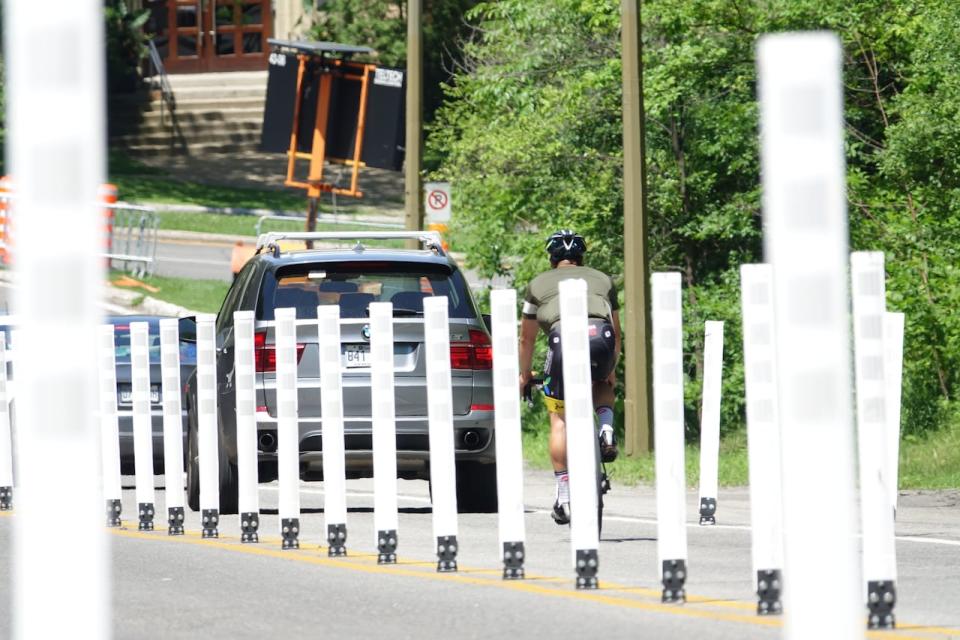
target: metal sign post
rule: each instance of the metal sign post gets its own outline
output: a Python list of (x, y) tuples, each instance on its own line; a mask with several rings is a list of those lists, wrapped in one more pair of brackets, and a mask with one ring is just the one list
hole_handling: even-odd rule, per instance
[(699, 510), (701, 525), (716, 525), (716, 518), (718, 487), (720, 424), (720, 410), (722, 387), (723, 341), (723, 321), (706, 321), (705, 328), (704, 366), (702, 390), (700, 464)]
[(202, 537), (207, 538), (219, 538), (218, 532), (220, 503), (219, 486), (219, 453), (217, 419), (218, 412), (216, 386), (216, 358), (215, 317), (211, 314), (202, 314), (197, 316), (197, 364), (198, 444), (200, 492), (199, 498), (202, 521)]
[(298, 549), (300, 525), (299, 466), (299, 442), (296, 337), (296, 308), (277, 308), (275, 312), (276, 384), (277, 410), (277, 450), (279, 493), (279, 515), (283, 549)]
[(149, 334), (148, 322), (130, 322), (131, 367), (134, 450), (136, 496), (139, 518), (138, 530), (151, 532), (154, 528), (155, 496), (152, 429), (150, 389)]
[(340, 311), (338, 305), (319, 305), (317, 309), (318, 333), (318, 343), (320, 358), (321, 408), (323, 436), (324, 502), (324, 514), (326, 526), (329, 556), (342, 556), (347, 554), (347, 517), (344, 420), (342, 382)]
[(423, 299), (427, 377), (430, 463), (432, 499), (433, 530), (437, 545), (438, 572), (457, 571), (458, 533), (453, 417), (452, 386), (450, 363), (448, 300), (446, 296), (431, 296)]
[(394, 366), (393, 305), (388, 302), (374, 302), (369, 305), (371, 358), (371, 382), (373, 446), (374, 498), (374, 518), (375, 540), (378, 550), (378, 564), (391, 564), (396, 562), (398, 537), (396, 439), (394, 392)]
[(599, 537), (598, 506), (599, 481), (598, 477), (599, 443), (594, 427), (589, 339), (587, 332), (587, 283), (580, 279), (570, 279), (559, 282), (564, 401), (567, 447), (567, 463), (569, 475), (571, 520), (571, 549), (577, 574), (576, 587), (580, 589), (597, 589)]
[(504, 566), (503, 579), (519, 579), (524, 577), (525, 533), (523, 494), (523, 464), (520, 410), (520, 402), (517, 392), (519, 373), (516, 291), (511, 288), (490, 291), (493, 355), (493, 369), (497, 470), (499, 539)]
[(887, 444), (886, 395), (884, 352), (885, 290), (884, 255), (880, 252), (854, 252), (850, 257), (852, 289), (859, 462), (860, 496), (862, 531), (863, 570), (866, 581), (869, 628), (895, 628), (896, 581), (896, 555), (894, 533), (893, 510), (889, 493)]
[(779, 614), (782, 610), (783, 526), (782, 519), (780, 427), (777, 404), (777, 379), (774, 343), (775, 329), (773, 304), (772, 271), (767, 264), (741, 265), (741, 290), (748, 452), (752, 549), (752, 565), (756, 579), (758, 600), (757, 611), (758, 615)]
[(234, 326), (236, 401), (238, 497), (238, 511), (240, 515), (241, 535), (241, 543), (255, 543), (259, 541), (258, 533), (260, 524), (258, 482), (257, 428), (255, 415), (256, 407), (254, 338), (255, 320), (253, 311), (235, 311), (234, 316)]
[(856, 519), (852, 401), (847, 278), (848, 260), (842, 101), (842, 53), (837, 36), (827, 33), (765, 35), (758, 47), (765, 258), (773, 268), (783, 479), (784, 526), (785, 634), (789, 640), (831, 637), (863, 638), (862, 589), (855, 545)]
[(163, 432), (165, 491), (165, 503), (167, 514), (169, 535), (182, 535), (184, 531), (185, 506), (184, 501), (184, 483), (183, 427), (181, 393), (179, 324), (177, 319), (170, 318), (160, 320), (159, 327), (160, 335), (161, 377), (162, 383), (161, 394), (163, 410)]
[(655, 454), (658, 553), (659, 569), (663, 587), (662, 602), (686, 602), (685, 586), (687, 575), (687, 538), (685, 514), (684, 409), (684, 388), (682, 335), (681, 277), (679, 273), (653, 273), (651, 279), (653, 346), (654, 434), (657, 445)]

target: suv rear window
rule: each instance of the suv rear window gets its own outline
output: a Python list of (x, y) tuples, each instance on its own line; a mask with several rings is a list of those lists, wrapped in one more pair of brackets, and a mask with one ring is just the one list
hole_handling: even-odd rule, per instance
[(321, 305), (339, 305), (342, 318), (362, 318), (368, 316), (367, 308), (370, 302), (392, 302), (395, 316), (411, 315), (423, 315), (423, 297), (438, 295), (448, 296), (450, 318), (476, 318), (473, 306), (468, 296), (462, 276), (438, 265), (414, 264), (349, 262), (345, 263), (323, 263), (315, 265), (299, 265), (278, 270), (275, 282), (262, 288), (257, 314), (259, 320), (274, 320), (274, 308), (296, 307), (298, 319), (316, 318), (316, 306)]

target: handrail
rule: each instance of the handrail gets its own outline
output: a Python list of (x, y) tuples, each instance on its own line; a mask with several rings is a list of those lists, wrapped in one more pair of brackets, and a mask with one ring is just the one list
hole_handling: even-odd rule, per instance
[(161, 103), (161, 123), (163, 123), (164, 117), (163, 105), (167, 103), (171, 116), (176, 107), (175, 97), (161, 58), (154, 42), (152, 38), (147, 40), (148, 51), (151, 63), (154, 69), (154, 77), (158, 79), (162, 98)]
[(258, 237), (256, 251), (282, 240), (306, 241), (321, 240), (373, 240), (412, 239), (417, 240), (440, 255), (445, 255), (440, 234), (435, 231), (389, 231), (381, 232), (371, 231), (369, 232), (270, 232), (262, 234)]

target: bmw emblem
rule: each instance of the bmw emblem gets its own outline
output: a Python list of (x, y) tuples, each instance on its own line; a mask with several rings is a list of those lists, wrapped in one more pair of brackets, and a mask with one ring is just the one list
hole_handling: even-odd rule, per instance
[(361, 331), (361, 335), (365, 340), (369, 341), (370, 339), (370, 325), (368, 324), (362, 327)]

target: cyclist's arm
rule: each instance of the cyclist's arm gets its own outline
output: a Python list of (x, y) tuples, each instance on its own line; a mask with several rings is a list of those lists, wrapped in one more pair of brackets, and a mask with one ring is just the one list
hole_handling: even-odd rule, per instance
[(521, 384), (524, 384), (532, 378), (532, 364), (535, 342), (539, 328), (536, 318), (531, 318), (523, 317), (521, 321), (520, 332), (519, 357)]

